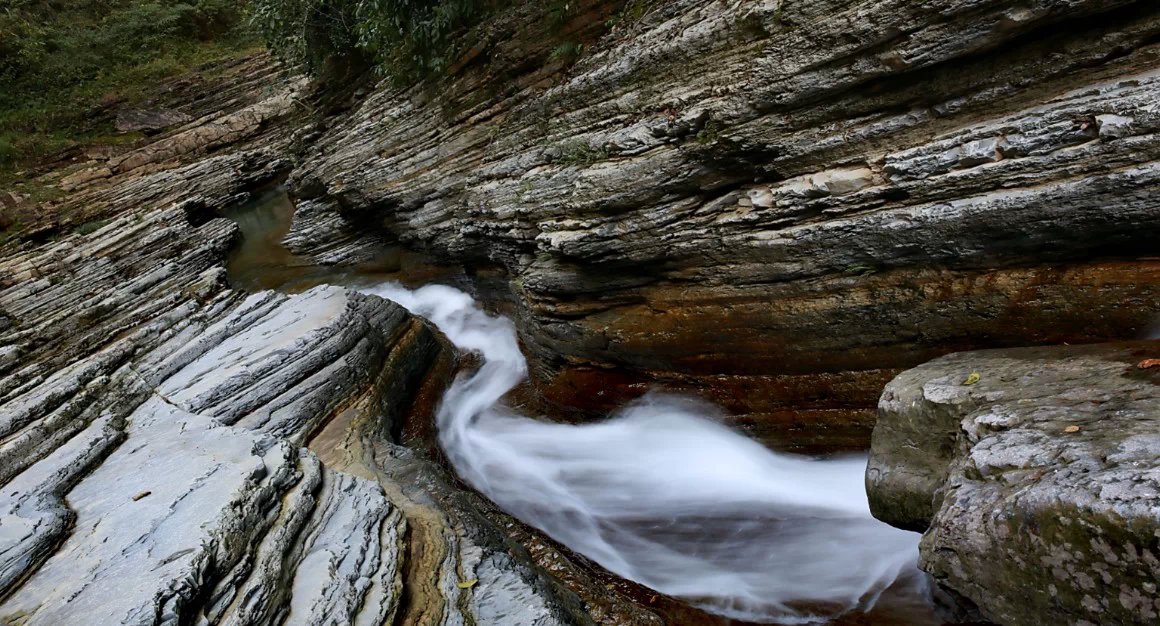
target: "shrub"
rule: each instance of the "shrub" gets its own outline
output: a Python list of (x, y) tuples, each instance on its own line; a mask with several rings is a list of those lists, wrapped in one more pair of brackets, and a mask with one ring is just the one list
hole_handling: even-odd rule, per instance
[(497, 2), (485, 0), (254, 0), (253, 21), (272, 49), (291, 59), (304, 61), (313, 72), (324, 73), (326, 60), (336, 57), (361, 57), (376, 65), (383, 73), (401, 81), (417, 79), (443, 71), (454, 54), (453, 35), (462, 31), (475, 19), (495, 8)]
[(240, 3), (235, 0), (197, 0), (191, 17), (198, 39), (209, 40), (224, 35), (239, 26), (242, 22), (244, 3)]
[(6, 137), (0, 136), (0, 167), (9, 166), (16, 163), (20, 157), (20, 153), (12, 140)]

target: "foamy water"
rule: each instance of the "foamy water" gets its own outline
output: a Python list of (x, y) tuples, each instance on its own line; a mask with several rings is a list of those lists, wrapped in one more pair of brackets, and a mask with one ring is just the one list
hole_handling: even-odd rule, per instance
[(503, 396), (525, 378), (528, 370), (511, 321), (484, 313), (467, 294), (438, 284), (411, 291), (393, 284), (361, 289), (396, 302), (437, 325), (460, 350), (479, 352), (484, 363), (474, 374), (459, 377), (447, 391), (437, 415), (440, 442), (457, 474), (508, 512), (620, 576), (728, 617), (762, 622), (812, 623), (873, 606), (885, 589), (918, 598), (925, 594), (925, 581), (916, 568), (918, 535), (887, 526), (871, 518), (863, 484), (865, 457), (819, 460), (773, 452), (713, 420), (719, 412), (709, 405), (669, 395), (650, 395), (601, 422), (583, 425), (555, 424), (519, 415), (502, 402)]

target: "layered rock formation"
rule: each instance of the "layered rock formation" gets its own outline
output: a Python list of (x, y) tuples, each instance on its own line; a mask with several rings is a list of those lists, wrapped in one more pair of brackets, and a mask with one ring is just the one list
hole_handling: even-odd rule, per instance
[(1160, 368), (1139, 368), (1140, 362), (1160, 355), (1160, 341), (1074, 347), (1028, 348), (953, 354), (905, 372), (888, 385), (882, 397), (866, 482), (876, 517), (901, 527), (926, 531), (921, 544), (921, 564), (938, 582), (970, 599), (987, 619), (1003, 624), (1148, 624), (1160, 621), (1160, 456)]
[[(797, 448), (857, 447), (866, 441), (880, 388), (900, 370), (952, 350), (1014, 344), (1090, 341), (1135, 335), (1153, 321), (1160, 294), (1160, 202), (1153, 191), (1160, 177), (1160, 6), (1141, 0), (872, 0), (613, 2), (582, 2), (568, 24), (549, 34), (534, 2), (498, 17), (445, 82), (405, 90), (381, 86), (338, 116), (318, 117), (303, 82), (261, 57), (234, 67), (235, 84), (188, 108), (161, 100), (193, 121), (118, 153), (47, 172), (37, 180), (64, 195), (37, 206), (20, 191), (1, 204), (22, 223), (21, 239), (0, 241), (0, 614), (7, 622), (56, 624), (107, 614), (113, 622), (587, 623), (656, 624), (657, 617), (604, 588), (605, 581), (482, 502), (415, 449), (430, 449), (429, 413), (454, 360), (432, 330), (388, 303), (335, 288), (248, 295), (230, 287), (223, 267), (239, 231), (219, 216), (290, 174), (298, 208), (287, 246), (315, 262), (346, 267), (365, 265), (399, 242), (471, 269), (493, 303), (514, 313), (533, 362), (534, 386), (520, 397), (564, 415), (591, 416), (657, 384), (705, 395), (765, 442)], [(1155, 533), (1153, 372), (1124, 374), (1133, 354), (1118, 349), (951, 357), (895, 381), (871, 478), (880, 516), (927, 533), (924, 566), (993, 619), (1017, 624), (1043, 617), (1153, 621)], [(574, 66), (552, 51), (561, 39), (587, 44)], [(981, 383), (962, 387), (963, 368), (981, 372)], [(1027, 580), (1043, 591), (1024, 603)]]
[[(561, 36), (522, 14), (498, 19), (467, 61), (440, 88), (380, 89), (316, 138), (291, 179), (313, 207), (290, 235), (301, 253), (327, 239), (327, 260), (360, 258), (360, 233), (384, 232), (450, 260), (505, 270), (514, 304), (541, 396), (558, 409), (600, 412), (656, 383), (697, 392), (724, 405), (760, 438), (802, 447), (819, 438), (829, 445), (865, 442), (879, 390), (900, 369), (959, 348), (1132, 337), (1148, 324), (1158, 298), (1160, 206), (1151, 190), (1157, 184), (1160, 8), (1148, 1), (1009, 2), (1005, 0), (749, 1), (680, 0), (653, 7), (639, 18), (608, 3), (586, 2)], [(561, 75), (549, 52), (560, 38), (587, 39), (584, 55)], [(347, 221), (345, 232), (335, 232), (335, 214)]]
[[(392, 303), (337, 287), (318, 287), (293, 296), (266, 291), (248, 295), (230, 286), (224, 265), (240, 237), (237, 224), (220, 216), (283, 176), (300, 81), (282, 79), (268, 74), (267, 100), (234, 103), (196, 128), (177, 129), (120, 157), (121, 168), (80, 182), (24, 240), (7, 240), (0, 255), (0, 619), (5, 623), (415, 624), (516, 623), (537, 625), (591, 623), (593, 616), (648, 625), (657, 618), (585, 580), (573, 585), (586, 594), (585, 601), (546, 576), (496, 522), (511, 522), (456, 484), (436, 463), (398, 444), (405, 435), (424, 445), (420, 434), (454, 362), (449, 346), (432, 328)], [(78, 219), (102, 219), (96, 229), (38, 240)], [(577, 569), (553, 547), (562, 572)]]

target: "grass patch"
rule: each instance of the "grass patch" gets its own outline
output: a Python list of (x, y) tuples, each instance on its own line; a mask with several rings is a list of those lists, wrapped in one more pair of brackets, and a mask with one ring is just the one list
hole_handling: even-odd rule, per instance
[(580, 56), (583, 50), (583, 45), (570, 41), (566, 41), (561, 43), (553, 49), (548, 59), (554, 61), (572, 62)]
[(75, 228), (74, 232), (83, 236), (86, 236), (99, 230), (109, 223), (110, 220), (105, 219), (101, 219), (84, 223)]
[(582, 140), (574, 140), (561, 146), (558, 162), (564, 165), (588, 166), (607, 159), (611, 156), (611, 152), (605, 147), (595, 147)]
[(0, 99), (0, 178), (28, 164), (76, 146), (123, 141), (114, 129), (112, 109), (142, 100), (158, 81), (254, 49), (256, 40), (246, 29), (245, 2), (229, 0), (0, 0)]

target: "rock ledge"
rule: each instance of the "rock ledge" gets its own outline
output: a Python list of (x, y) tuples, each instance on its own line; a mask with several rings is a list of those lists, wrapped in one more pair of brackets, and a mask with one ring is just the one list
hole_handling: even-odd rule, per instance
[[(874, 516), (900, 527), (926, 531), (921, 544), (921, 564), (941, 585), (973, 601), (987, 620), (1017, 626), (1049, 623), (1124, 624), (1156, 623), (1160, 616), (1157, 582), (1160, 578), (1160, 368), (1139, 369), (1137, 363), (1160, 354), (1160, 341), (1146, 341), (1071, 347), (1013, 349), (951, 354), (901, 374), (884, 389), (866, 479)], [(965, 385), (974, 372), (979, 382)]]

